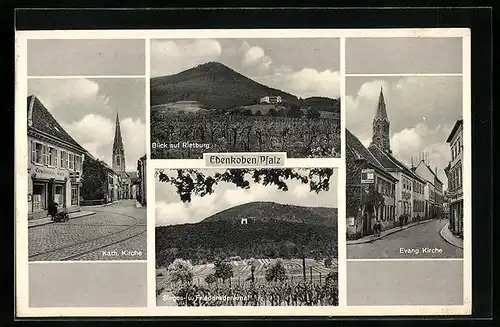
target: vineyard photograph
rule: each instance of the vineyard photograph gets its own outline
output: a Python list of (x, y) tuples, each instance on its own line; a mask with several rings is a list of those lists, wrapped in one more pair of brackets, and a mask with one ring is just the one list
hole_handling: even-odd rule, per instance
[(274, 168), (270, 169), (156, 169), (155, 174), (155, 217), (156, 287), (157, 305), (164, 306), (338, 306), (338, 287), (337, 168)]
[[(150, 120), (151, 159), (202, 159), (204, 153), (245, 152), (286, 152), (288, 158), (341, 158), (340, 127), (341, 123), (339, 39), (312, 39), (302, 38), (270, 41), (266, 40), (221, 39), (217, 40), (179, 39), (155, 39), (151, 41)], [(205, 57), (206, 50), (213, 46), (216, 53)], [(176, 52), (183, 53), (182, 57), (172, 57)], [(290, 53), (290, 47), (301, 49)], [(261, 58), (253, 57), (258, 53), (262, 54)], [(264, 55), (268, 52), (274, 55)]]

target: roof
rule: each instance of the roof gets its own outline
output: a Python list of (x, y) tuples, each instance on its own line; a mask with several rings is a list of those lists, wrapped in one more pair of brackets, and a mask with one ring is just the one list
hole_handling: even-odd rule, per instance
[(32, 129), (49, 135), (73, 146), (85, 153), (87, 150), (82, 147), (56, 120), (49, 111), (35, 95), (31, 95), (27, 97), (28, 111), (28, 126)]
[(345, 130), (346, 146), (346, 150), (350, 150), (360, 159), (364, 159), (374, 167), (385, 175), (389, 177), (394, 180), (396, 180), (392, 175), (388, 173), (380, 163), (373, 155), (370, 151), (368, 151), (358, 138), (347, 129)]
[(388, 121), (388, 119), (383, 91), (382, 87), (381, 87), (378, 104), (377, 107), (376, 114), (374, 118), (374, 120), (384, 120)]
[(385, 151), (381, 150), (378, 146), (374, 144), (370, 144), (369, 148), (368, 148), (371, 153), (377, 158), (386, 169), (395, 169), (400, 170), (405, 173), (411, 177), (420, 181), (424, 183), (426, 182), (403, 163), (397, 159), (391, 154)]
[[(440, 183), (443, 184), (441, 180), (438, 177), (434, 171), (422, 160), (421, 160), (418, 165), (413, 169), (417, 170), (415, 169), (422, 164), (429, 170), (435, 179), (436, 180)], [(449, 165), (450, 167), (449, 163), (447, 167), (449, 170)], [(446, 167), (445, 170), (446, 172)]]
[(460, 126), (464, 125), (463, 124), (463, 119), (458, 119), (460, 120), (457, 120), (448, 137), (446, 142), (449, 143), (450, 143)]

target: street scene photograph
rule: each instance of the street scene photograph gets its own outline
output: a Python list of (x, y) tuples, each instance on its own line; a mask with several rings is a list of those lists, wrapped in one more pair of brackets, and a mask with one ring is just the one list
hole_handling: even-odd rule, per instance
[(145, 117), (145, 78), (29, 78), (27, 83), (28, 183), (28, 261), (105, 260), (146, 260), (146, 170)]
[(202, 159), (204, 153), (239, 152), (286, 152), (289, 158), (340, 158), (340, 40), (336, 38), (295, 38), (201, 39), (151, 39), (151, 78), (150, 83), (151, 159)]
[(338, 198), (338, 170), (334, 168), (318, 168), (216, 169), (156, 169), (155, 174), (155, 216), (156, 298), (159, 306), (338, 306)]
[(348, 76), (346, 80), (346, 221), (347, 259), (384, 258), (463, 258), (463, 218), (462, 186), (463, 126), (462, 76), (374, 76), (370, 77)]

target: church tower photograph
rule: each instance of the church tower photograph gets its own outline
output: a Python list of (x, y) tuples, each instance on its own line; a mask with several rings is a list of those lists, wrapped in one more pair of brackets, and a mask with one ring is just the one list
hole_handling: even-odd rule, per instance
[(372, 143), (378, 146), (382, 150), (391, 153), (390, 146), (390, 123), (388, 118), (384, 96), (383, 91), (383, 87), (381, 87), (380, 90), (379, 98), (374, 118), (373, 119), (373, 128)]
[(120, 126), (119, 116), (117, 111), (116, 117), (115, 128), (115, 132), (113, 144), (113, 151), (112, 155), (113, 157), (112, 162), (112, 167), (115, 172), (125, 171), (125, 156), (123, 143)]

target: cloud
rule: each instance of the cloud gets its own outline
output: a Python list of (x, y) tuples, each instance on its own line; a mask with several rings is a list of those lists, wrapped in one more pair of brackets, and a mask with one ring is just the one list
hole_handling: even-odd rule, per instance
[(99, 115), (93, 114), (87, 114), (80, 120), (64, 126), (68, 133), (93, 155), (103, 160), (109, 158), (111, 149), (105, 149), (106, 141), (108, 140), (112, 140), (114, 136), (114, 125), (112, 121)]
[(258, 46), (252, 46), (246, 42), (243, 42), (241, 46), (241, 50), (243, 53), (242, 64), (245, 66), (255, 66), (262, 70), (266, 70), (270, 68), (272, 61), (270, 57), (266, 55), (264, 50)]
[(319, 71), (309, 68), (304, 68), (302, 70), (284, 75), (289, 89), (299, 96), (306, 97), (316, 96), (337, 97), (340, 95), (340, 73), (335, 71), (329, 70)]
[(200, 64), (210, 61), (217, 61), (222, 52), (222, 46), (217, 40), (207, 39), (196, 39), (194, 40), (153, 40), (151, 43), (151, 72), (152, 76), (171, 75), (193, 67)]
[[(460, 77), (450, 77), (435, 76), (431, 77), (408, 77), (368, 80), (359, 86), (355, 92), (346, 97), (346, 125), (361, 140), (371, 140), (372, 132), (372, 120), (377, 106), (381, 85), (383, 88), (387, 111), (390, 122), (391, 148), (395, 156), (410, 166), (412, 156), (416, 164), (422, 152), (427, 152), (432, 168), (437, 167), (440, 179), (446, 183), (446, 179), (443, 170), (450, 159), (450, 150), (446, 140), (456, 119), (462, 117), (462, 83)], [(357, 78), (353, 78), (351, 82), (355, 84)], [(349, 78), (346, 86), (349, 90)]]
[[(109, 100), (106, 96), (99, 93), (100, 87), (97, 82), (86, 79), (32, 79), (28, 81), (30, 94), (36, 95), (58, 120), (69, 121), (73, 117), (82, 113), (91, 111), (96, 112), (110, 112), (112, 108), (108, 105)], [(73, 109), (78, 108), (78, 110)]]
[[(106, 162), (111, 168), (112, 164), (112, 145), (114, 137), (115, 122), (102, 116), (94, 114), (87, 114), (80, 120), (66, 125), (65, 128), (69, 134), (95, 157)], [(121, 121), (121, 129), (126, 159), (126, 171), (135, 171), (137, 168), (137, 159), (145, 153), (144, 134), (145, 127), (143, 122), (138, 119), (134, 120), (130, 118), (126, 118)]]
[(126, 159), (126, 171), (137, 171), (137, 160), (145, 154), (145, 124), (140, 119), (124, 118), (120, 123)]

